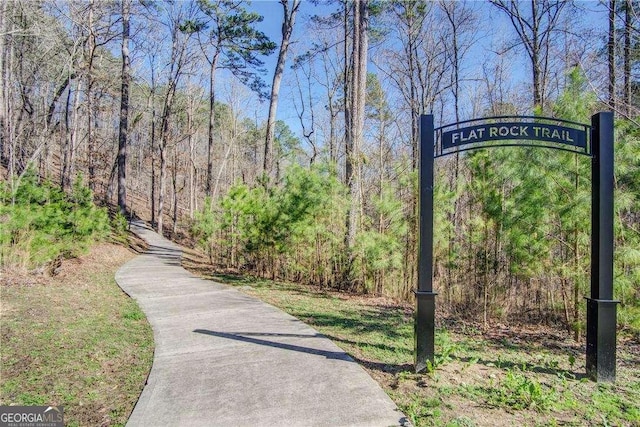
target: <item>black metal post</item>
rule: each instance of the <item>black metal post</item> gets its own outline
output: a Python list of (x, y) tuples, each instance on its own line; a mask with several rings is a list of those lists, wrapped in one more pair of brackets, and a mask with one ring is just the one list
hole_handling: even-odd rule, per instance
[(591, 294), (587, 301), (586, 371), (588, 376), (595, 381), (614, 382), (616, 375), (616, 311), (618, 301), (613, 300), (614, 202), (614, 163), (613, 112), (602, 112), (592, 116), (592, 227), (591, 260)]
[(428, 360), (433, 363), (435, 346), (435, 295), (432, 285), (433, 261), (433, 202), (434, 166), (434, 115), (422, 115), (420, 123), (420, 171), (419, 194), (419, 242), (418, 265), (418, 289), (416, 293), (417, 303), (415, 323), (415, 366), (416, 372), (421, 372), (426, 368)]

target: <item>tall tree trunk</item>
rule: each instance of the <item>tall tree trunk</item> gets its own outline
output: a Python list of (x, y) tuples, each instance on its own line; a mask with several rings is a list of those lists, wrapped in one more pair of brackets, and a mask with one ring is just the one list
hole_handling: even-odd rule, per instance
[[(378, 148), (378, 169), (379, 167), (378, 176), (378, 196), (379, 200), (383, 200), (384, 181), (385, 157), (384, 152), (385, 132), (386, 128), (385, 123), (385, 113), (382, 107), (380, 108), (379, 119)], [(383, 295), (384, 289), (384, 270), (380, 270), (375, 273), (374, 279), (375, 287), (375, 291), (377, 295)], [(381, 210), (378, 214), (378, 233), (383, 234), (385, 230), (384, 216)]]
[(178, 158), (177, 145), (174, 145), (173, 156), (173, 160), (172, 177), (172, 196), (173, 194), (172, 203), (173, 212), (172, 221), (172, 233), (175, 235), (177, 231), (178, 209), (178, 192), (179, 192), (177, 184), (178, 178), (178, 167), (179, 169)]
[[(460, 77), (459, 64), (460, 58), (458, 38), (458, 21), (456, 15), (457, 2), (443, 2), (442, 7), (451, 26), (452, 36), (451, 42), (453, 51), (451, 55), (451, 61), (453, 68), (452, 72), (455, 119), (456, 123), (460, 121), (459, 96), (459, 83)], [(451, 303), (452, 292), (453, 288), (453, 269), (452, 263), (455, 251), (455, 230), (458, 230), (457, 223), (459, 199), (456, 197), (454, 201), (454, 206), (448, 218), (452, 225), (448, 230), (448, 258), (447, 262), (449, 265), (447, 269), (447, 291), (446, 298), (448, 303)], [(459, 177), (459, 154), (457, 151), (455, 154), (453, 175), (450, 176), (450, 189), (455, 195)]]
[(609, 28), (607, 48), (608, 52), (608, 66), (609, 78), (608, 87), (610, 108), (614, 111), (616, 110), (616, 98), (615, 93), (616, 89), (615, 66), (615, 18), (616, 0), (609, 0)]
[(8, 71), (6, 58), (7, 56), (7, 50), (5, 49), (8, 30), (8, 21), (7, 17), (8, 7), (8, 0), (1, 0), (0, 5), (0, 92), (0, 164), (4, 164), (7, 158), (5, 151), (8, 145), (8, 134), (7, 130), (8, 120)]
[(61, 167), (60, 185), (63, 190), (66, 190), (70, 185), (70, 148), (71, 144), (70, 129), (70, 115), (71, 101), (72, 91), (70, 85), (66, 97), (64, 116), (64, 142), (61, 147), (62, 169)]
[(121, 92), (120, 115), (118, 147), (118, 206), (121, 214), (126, 214), (126, 177), (127, 155), (128, 125), (129, 95), (130, 73), (129, 47), (130, 15), (130, 10), (131, 0), (122, 0), (122, 19), (123, 23), (122, 44), (122, 79)]
[(212, 196), (213, 190), (213, 154), (214, 142), (213, 140), (215, 124), (215, 81), (217, 64), (220, 52), (217, 48), (210, 64), (209, 109), (207, 159), (207, 174), (205, 191), (208, 196)]
[(190, 214), (190, 219), (194, 219), (194, 215), (198, 208), (197, 205), (196, 193), (195, 180), (196, 176), (195, 155), (195, 144), (193, 138), (190, 141), (189, 174), (189, 192), (190, 200), (189, 204)]
[(194, 97), (190, 97), (189, 108), (187, 118), (188, 123), (187, 124), (189, 130), (188, 139), (189, 155), (188, 168), (189, 190), (189, 215), (190, 219), (194, 219), (195, 205), (195, 160), (194, 156), (195, 148), (195, 141), (197, 138), (197, 133), (195, 139), (192, 133), (194, 109)]
[(172, 52), (172, 61), (170, 75), (167, 90), (165, 95), (161, 119), (159, 153), (160, 151), (160, 182), (158, 202), (157, 227), (157, 231), (161, 236), (163, 233), (163, 224), (164, 204), (166, 188), (167, 162), (167, 151), (169, 143), (169, 124), (170, 118), (173, 112), (173, 104), (181, 71), (182, 64), (177, 51), (177, 27), (173, 36), (174, 38)]
[(539, 36), (539, 21), (535, 17), (537, 17), (537, 0), (531, 0), (532, 17), (534, 17), (533, 22), (531, 24), (532, 31), (531, 50), (532, 69), (533, 89), (533, 98), (534, 108), (542, 108), (543, 98), (542, 100), (541, 81), (540, 53)]
[(361, 201), (360, 183), (361, 175), (361, 167), (360, 154), (363, 137), (365, 112), (366, 92), (367, 59), (368, 47), (368, 0), (362, 0), (353, 4), (353, 35), (351, 61), (350, 90), (350, 106), (349, 111), (351, 118), (347, 132), (348, 141), (346, 145), (347, 149), (347, 182), (350, 200), (347, 221), (347, 250), (349, 254), (349, 260), (348, 271), (350, 271), (354, 260), (353, 249), (355, 245)]
[(157, 229), (158, 234), (163, 235), (163, 225), (164, 203), (166, 188), (165, 190), (166, 184), (167, 164), (166, 157), (167, 141), (168, 137), (167, 132), (162, 132), (162, 139), (160, 143), (159, 154), (160, 152), (160, 178), (158, 202)]
[(357, 157), (356, 162), (356, 188), (361, 197), (357, 201), (357, 210), (360, 211), (362, 204), (361, 194), (362, 166), (360, 158), (364, 137), (365, 112), (367, 77), (368, 45), (368, 27), (369, 21), (368, 8), (369, 4), (368, 0), (362, 0), (357, 3), (358, 12), (356, 30), (358, 34), (357, 53), (354, 60), (354, 76), (356, 77), (353, 95), (354, 103), (354, 153)]
[(161, 127), (160, 131), (161, 133), (159, 149), (160, 157), (160, 178), (158, 202), (157, 227), (157, 231), (161, 236), (163, 233), (163, 224), (164, 204), (166, 189), (167, 161), (167, 153), (169, 138), (169, 120), (172, 113), (173, 101), (177, 82), (174, 80), (169, 86), (165, 99), (162, 115)]
[(71, 99), (74, 94), (72, 90), (72, 86), (69, 86), (66, 103), (65, 114), (65, 136), (63, 148), (63, 165), (61, 177), (61, 188), (66, 191), (71, 187), (75, 158), (76, 142), (78, 130), (78, 124), (79, 94), (81, 90), (81, 80), (79, 80), (76, 86), (75, 94), (72, 108), (71, 103)]
[[(352, 63), (349, 59), (349, 5), (347, 0), (344, 0), (344, 61), (344, 97), (343, 101), (345, 129), (345, 184), (349, 187), (350, 203), (347, 213), (346, 224), (347, 230), (345, 238), (345, 245), (348, 252), (355, 242), (355, 213), (353, 205), (353, 199), (354, 193), (352, 188), (354, 171), (353, 170), (354, 157), (353, 152), (353, 113), (352, 109), (353, 89), (353, 83), (352, 75), (354, 72)], [(353, 2), (355, 10), (355, 2)], [(354, 39), (351, 43), (355, 43)]]
[(271, 92), (264, 151), (263, 168), (263, 172), (267, 178), (272, 171), (273, 163), (273, 144), (275, 129), (276, 114), (277, 110), (279, 92), (285, 65), (288, 48), (295, 21), (295, 17), (300, 4), (300, 0), (294, 0), (290, 10), (289, 5), (289, 0), (279, 0), (283, 7), (282, 39), (272, 85)]
[(118, 163), (119, 157), (117, 154), (113, 163), (111, 169), (107, 182), (107, 186), (104, 199), (105, 203), (112, 203), (114, 190), (116, 186), (116, 179), (118, 171)]
[(63, 94), (69, 85), (72, 79), (75, 79), (76, 75), (72, 73), (67, 76), (63, 82), (58, 87), (54, 96), (49, 104), (48, 113), (47, 111), (46, 128), (50, 129), (54, 114), (56, 105), (59, 99)]
[(87, 55), (86, 84), (87, 120), (87, 156), (88, 164), (89, 186), (92, 191), (95, 191), (95, 181), (96, 177), (95, 168), (95, 142), (93, 137), (92, 116), (93, 105), (92, 101), (93, 91), (93, 63), (95, 54), (96, 44), (93, 21), (94, 0), (88, 0), (88, 28), (89, 32), (87, 42)]
[(337, 113), (333, 104), (333, 100), (329, 97), (329, 103), (328, 107), (329, 113), (329, 125), (330, 129), (329, 134), (329, 159), (331, 164), (333, 165), (337, 164), (337, 156), (336, 141), (337, 137), (336, 133), (336, 123)]
[(75, 157), (80, 144), (79, 145), (80, 111), (80, 101), (82, 89), (82, 80), (79, 79), (74, 97), (73, 120), (72, 130), (70, 136), (70, 165), (69, 174), (70, 184), (73, 184), (75, 171)]
[[(14, 43), (8, 40), (10, 45), (7, 49), (5, 41), (5, 47), (0, 53), (3, 58), (2, 64), (2, 80), (3, 102), (2, 108), (3, 120), (2, 126), (3, 151), (2, 155), (7, 165), (8, 177), (13, 191), (14, 182), (13, 178), (15, 174), (15, 151), (16, 147), (15, 134), (13, 123), (13, 117), (11, 97), (11, 87), (15, 49)], [(5, 0), (3, 4), (3, 19), (8, 20), (8, 1)], [(14, 33), (16, 25), (15, 20), (12, 19), (10, 28), (8, 22), (4, 24), (8, 31)], [(6, 36), (2, 34), (3, 41)]]
[(150, 140), (151, 162), (151, 177), (150, 175), (151, 183), (150, 193), (151, 209), (151, 224), (156, 225), (156, 150), (156, 121), (155, 92), (153, 73), (152, 74), (152, 78), (151, 91), (149, 99), (149, 103), (151, 108), (151, 125)]
[(633, 5), (631, 0), (625, 0), (625, 18), (624, 41), (624, 95), (625, 110), (627, 117), (631, 117), (632, 113), (631, 97), (632, 93), (631, 88), (631, 42), (632, 20), (632, 9)]
[[(415, 9), (416, 4), (407, 4), (405, 7), (413, 9), (407, 16), (407, 48), (409, 80), (409, 98), (411, 113), (411, 167), (413, 172), (417, 171), (419, 160), (419, 126), (420, 114), (427, 111), (421, 111), (421, 105), (418, 93), (418, 84), (416, 80), (417, 51), (416, 50), (417, 38), (419, 33), (416, 29), (416, 13)], [(415, 287), (417, 278), (416, 259), (417, 237), (417, 231), (419, 228), (418, 205), (418, 199), (415, 192), (411, 191), (409, 196), (410, 212), (410, 217), (408, 223), (411, 230), (407, 235), (405, 250), (405, 258), (408, 264), (405, 266), (407, 287), (412, 291)]]
[[(412, 14), (408, 19), (408, 57), (410, 101), (411, 105), (411, 128), (412, 166), (412, 171), (416, 171), (418, 167), (419, 157), (419, 123), (420, 117), (419, 100), (417, 94), (417, 87), (415, 71), (417, 61), (415, 47), (416, 42), (415, 38), (417, 33), (414, 28), (415, 22), (415, 18)], [(413, 208), (415, 211), (415, 203), (412, 202)], [(415, 212), (412, 214), (415, 216)]]
[[(344, 19), (343, 23), (344, 33), (344, 61), (343, 84), (343, 90), (344, 94), (343, 101), (345, 129), (345, 183), (347, 186), (353, 173), (352, 156), (353, 145), (352, 126), (352, 114), (350, 102), (352, 98), (351, 75), (353, 71), (351, 63), (349, 59), (349, 10), (348, 1), (344, 0)], [(347, 239), (347, 247), (348, 245), (348, 237)]]

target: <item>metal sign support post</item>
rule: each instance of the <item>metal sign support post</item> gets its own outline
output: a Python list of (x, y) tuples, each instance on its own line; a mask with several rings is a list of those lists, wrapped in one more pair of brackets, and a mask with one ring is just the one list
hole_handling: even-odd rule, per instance
[(592, 226), (591, 259), (591, 296), (587, 299), (586, 370), (589, 377), (599, 382), (614, 382), (616, 375), (616, 313), (618, 301), (613, 300), (614, 204), (614, 163), (613, 112), (602, 112), (592, 116)]
[[(433, 237), (434, 159), (445, 155), (484, 147), (529, 146), (561, 150), (592, 157), (591, 280), (591, 292), (587, 302), (586, 370), (589, 377), (598, 382), (614, 382), (616, 375), (616, 313), (618, 301), (613, 300), (614, 208), (614, 132), (613, 112), (602, 112), (592, 116), (592, 126), (551, 118), (519, 116), (507, 116), (469, 120), (437, 128), (439, 137), (437, 147), (433, 115), (421, 115), (420, 127), (419, 236), (417, 305), (415, 323), (415, 369), (419, 373), (434, 361), (435, 323), (435, 298), (437, 294), (433, 292)], [(459, 124), (468, 125), (460, 129)]]
[(420, 167), (419, 190), (419, 217), (420, 221), (419, 230), (418, 279), (418, 290), (416, 291), (417, 305), (415, 324), (415, 366), (416, 372), (422, 372), (427, 366), (427, 361), (433, 363), (435, 350), (435, 298), (437, 294), (433, 292), (432, 280), (433, 266), (433, 199), (434, 177), (434, 148), (435, 144), (434, 127), (434, 115), (422, 115), (420, 123)]

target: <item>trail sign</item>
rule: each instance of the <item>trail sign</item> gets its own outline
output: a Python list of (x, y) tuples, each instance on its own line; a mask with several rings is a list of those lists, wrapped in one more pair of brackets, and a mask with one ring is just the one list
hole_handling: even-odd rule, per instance
[(442, 132), (441, 136), (443, 149), (448, 149), (466, 146), (471, 146), (478, 143), (492, 141), (502, 141), (506, 139), (512, 141), (529, 141), (533, 140), (587, 149), (587, 138), (585, 129), (578, 129), (570, 127), (553, 125), (541, 123), (513, 122), (500, 122), (498, 123), (488, 123)]
[(425, 369), (428, 361), (433, 362), (435, 351), (435, 299), (437, 295), (433, 290), (433, 217), (434, 159), (451, 154), (480, 148), (514, 146), (533, 146), (572, 152), (591, 157), (592, 161), (591, 293), (587, 301), (586, 368), (588, 376), (597, 381), (614, 382), (616, 374), (616, 313), (618, 301), (613, 300), (613, 195), (614, 187), (613, 164), (613, 113), (602, 112), (592, 116), (592, 126), (553, 118), (522, 116), (504, 116), (470, 120), (434, 128), (433, 115), (421, 115), (420, 172), (420, 229), (418, 263), (418, 289), (416, 293), (417, 304), (415, 326), (415, 369), (419, 372)]
[(501, 116), (495, 117), (470, 120), (446, 125), (434, 130), (434, 154), (435, 158), (458, 152), (466, 151), (480, 148), (512, 146), (526, 146), (541, 147), (573, 152), (589, 156), (593, 155), (591, 149), (590, 126), (584, 124), (552, 118), (525, 116)]

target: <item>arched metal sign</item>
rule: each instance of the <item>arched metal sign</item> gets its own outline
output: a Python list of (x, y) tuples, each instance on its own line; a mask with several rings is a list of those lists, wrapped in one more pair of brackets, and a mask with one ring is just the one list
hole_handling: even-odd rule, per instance
[(435, 351), (435, 298), (437, 294), (433, 292), (433, 209), (434, 159), (451, 154), (480, 148), (514, 146), (531, 146), (567, 151), (591, 157), (592, 161), (591, 295), (587, 300), (586, 368), (588, 376), (597, 381), (615, 382), (616, 370), (616, 311), (618, 301), (613, 300), (613, 204), (614, 179), (613, 170), (613, 113), (602, 112), (592, 116), (592, 126), (553, 118), (522, 116), (504, 116), (470, 120), (435, 128), (433, 115), (421, 115), (420, 198), (420, 236), (419, 241), (417, 307), (415, 326), (415, 369), (419, 372), (425, 369), (429, 360), (433, 362)]
[(502, 116), (496, 117), (469, 120), (448, 125), (435, 129), (435, 137), (434, 158), (445, 156), (452, 153), (496, 146), (528, 146), (541, 147), (568, 151), (591, 156), (591, 148), (589, 131), (591, 126), (564, 120), (526, 116)]

